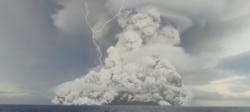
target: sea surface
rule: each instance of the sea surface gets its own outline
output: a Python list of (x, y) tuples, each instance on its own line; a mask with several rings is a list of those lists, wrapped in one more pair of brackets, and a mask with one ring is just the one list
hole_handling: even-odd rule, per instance
[(250, 107), (178, 107), (160, 106), (64, 106), (44, 105), (0, 105), (0, 112), (250, 112)]

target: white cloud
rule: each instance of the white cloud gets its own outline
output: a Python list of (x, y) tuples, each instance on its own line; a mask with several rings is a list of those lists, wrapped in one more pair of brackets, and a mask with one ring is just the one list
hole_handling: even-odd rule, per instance
[(231, 77), (223, 79), (218, 80), (210, 81), (211, 84), (217, 84), (226, 83), (230, 83), (234, 81), (245, 79), (247, 78), (243, 76), (233, 76), (235, 77)]
[[(84, 1), (80, 0), (74, 0), (70, 1), (66, 0), (56, 0), (59, 6), (60, 5), (64, 8), (60, 10), (58, 10), (56, 14), (51, 15), (52, 18), (55, 26), (59, 29), (65, 32), (70, 33), (77, 33), (82, 32), (87, 29), (85, 22), (85, 8)], [(104, 11), (106, 11), (104, 8), (105, 1), (97, 0), (91, 0), (87, 1), (90, 14), (89, 17), (90, 23), (94, 26), (98, 20), (99, 16), (105, 13)]]
[(236, 76), (238, 75), (234, 76), (218, 80), (215, 80), (211, 81), (207, 84), (201, 85), (196, 85), (191, 87), (194, 89), (201, 90), (201, 91), (213, 93), (217, 93), (221, 95), (225, 98), (239, 98), (237, 99), (244, 98), (250, 98), (250, 90), (246, 90), (238, 92), (239, 91), (234, 91), (235, 88), (240, 88), (245, 85), (241, 83), (244, 80), (248, 80), (249, 78), (245, 76)]
[(225, 12), (221, 18), (219, 19), (222, 21), (226, 21), (230, 20), (239, 19), (239, 17), (249, 16), (250, 14), (249, 12), (250, 8), (250, 4), (248, 0), (240, 0), (234, 1), (236, 0), (230, 0), (232, 1), (227, 3), (228, 7), (227, 5), (227, 10), (223, 11)]
[(0, 84), (0, 97), (14, 97), (27, 96), (28, 94), (29, 93), (25, 91), (20, 89), (17, 87), (11, 84), (1, 83)]
[(250, 25), (249, 23), (249, 28), (248, 28), (244, 30), (239, 32), (235, 32), (235, 34), (229, 36), (223, 40), (220, 44), (220, 45), (223, 49), (222, 54), (223, 57), (226, 57), (239, 54), (249, 51), (250, 51), (250, 43), (249, 45), (250, 39)]

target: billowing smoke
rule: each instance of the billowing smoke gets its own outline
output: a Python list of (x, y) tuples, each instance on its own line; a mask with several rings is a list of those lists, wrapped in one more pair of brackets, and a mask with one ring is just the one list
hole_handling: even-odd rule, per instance
[(120, 103), (118, 104), (146, 103), (150, 103), (162, 105), (185, 105), (189, 103), (191, 99), (191, 96), (188, 90), (183, 84), (182, 78), (173, 65), (164, 56), (160, 55), (169, 51), (162, 48), (179, 48), (175, 46), (180, 44), (179, 28), (178, 31), (175, 26), (170, 24), (163, 24), (162, 16), (166, 16), (161, 13), (158, 9), (152, 6), (148, 6), (137, 9), (130, 9), (126, 10), (118, 17), (117, 22), (122, 29), (123, 30), (116, 35), (117, 42), (114, 46), (110, 46), (107, 50), (107, 56), (104, 61), (105, 63), (104, 67), (99, 71), (91, 71), (83, 77), (64, 83), (56, 88), (56, 95), (52, 102), (56, 104), (77, 105), (98, 105), (113, 104)]

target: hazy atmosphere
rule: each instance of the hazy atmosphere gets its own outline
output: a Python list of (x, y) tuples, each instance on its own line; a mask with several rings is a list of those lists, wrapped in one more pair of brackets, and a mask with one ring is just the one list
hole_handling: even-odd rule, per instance
[[(124, 102), (152, 102), (162, 105), (172, 104), (198, 106), (250, 106), (250, 68), (250, 0), (244, 0), (162, 0), (50, 0), (0, 0), (0, 104), (98, 104), (96, 105)], [(94, 36), (96, 42), (100, 50), (96, 50), (96, 46), (93, 40), (91, 29), (86, 22), (86, 16), (93, 29), (101, 29), (103, 24), (115, 15), (117, 15), (103, 29)], [(171, 97), (173, 92), (181, 96), (175, 99)], [(158, 77), (166, 77), (172, 80), (158, 80)], [(103, 95), (97, 98), (92, 94)], [(177, 88), (168, 87), (173, 85)], [(103, 56), (100, 58), (100, 51)]]

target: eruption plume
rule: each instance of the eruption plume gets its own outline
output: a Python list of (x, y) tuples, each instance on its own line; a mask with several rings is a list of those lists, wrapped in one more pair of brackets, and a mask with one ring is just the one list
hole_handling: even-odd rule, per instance
[(96, 105), (113, 104), (120, 103), (118, 104), (149, 103), (163, 105), (185, 105), (190, 102), (191, 96), (187, 88), (184, 86), (181, 75), (177, 72), (176, 68), (162, 55), (162, 52), (168, 52), (167, 49), (163, 50), (162, 48), (169, 48), (176, 47), (180, 42), (179, 30), (170, 24), (164, 25), (163, 26), (161, 17), (167, 15), (162, 15), (158, 9), (152, 6), (148, 6), (137, 9), (127, 9), (117, 18), (117, 22), (122, 29), (122, 31), (116, 35), (117, 42), (114, 46), (110, 46), (107, 50), (107, 56), (103, 67), (99, 72), (91, 71), (83, 77), (70, 81), (58, 86), (56, 89), (56, 95), (52, 102), (56, 104), (75, 105)]

